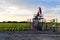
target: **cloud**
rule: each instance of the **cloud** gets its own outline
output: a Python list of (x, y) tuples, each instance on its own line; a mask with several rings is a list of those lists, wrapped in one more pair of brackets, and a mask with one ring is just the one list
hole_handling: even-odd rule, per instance
[[(0, 0), (0, 18), (1, 20), (0, 21), (4, 21), (5, 20), (5, 21), (8, 21), (9, 20), (21, 21), (22, 20), (32, 19), (34, 14), (36, 14), (38, 9), (37, 8), (38, 8), (38, 6), (41, 6), (43, 12), (42, 13), (43, 13), (45, 19), (46, 18), (47, 20), (53, 19), (53, 18), (57, 18), (58, 20), (60, 20), (59, 18), (60, 18), (60, 6), (58, 2), (59, 0), (57, 1), (57, 0), (51, 0), (49, 1), (48, 0), (46, 1), (46, 0), (43, 0), (43, 1), (42, 0), (40, 1), (40, 0), (37, 0), (37, 1), (28, 1), (26, 0), (25, 2), (24, 0)], [(55, 7), (52, 6), (53, 3), (55, 5)], [(39, 1), (39, 4), (38, 1)], [(51, 2), (54, 2), (54, 3)], [(42, 2), (40, 3), (40, 2)], [(49, 7), (49, 6), (51, 6)], [(48, 3), (49, 2), (49, 3)], [(37, 4), (36, 3), (37, 3)], [(51, 3), (51, 4), (50, 3)], [(56, 5), (55, 4), (56, 4)]]
[(60, 21), (59, 22), (60, 18), (60, 6), (58, 5), (55, 7), (48, 7), (48, 8), (44, 6), (42, 9), (43, 11), (44, 18), (46, 18), (48, 20), (57, 18), (59, 23)]
[(1, 4), (0, 2), (0, 18), (1, 20), (0, 21), (9, 21), (9, 20), (13, 21), (13, 20), (17, 21), (21, 21), (25, 20), (25, 21), (30, 18), (31, 18), (31, 16), (33, 12), (33, 10), (29, 9), (24, 9), (21, 7), (11, 4), (7, 2), (3, 3), (3, 0)]

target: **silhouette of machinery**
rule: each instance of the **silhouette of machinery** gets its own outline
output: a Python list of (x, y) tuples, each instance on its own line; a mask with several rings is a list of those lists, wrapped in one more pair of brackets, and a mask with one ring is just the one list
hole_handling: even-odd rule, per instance
[(42, 25), (40, 25), (40, 24), (44, 18), (43, 17), (41, 8), (39, 6), (39, 9), (36, 15), (34, 15), (33, 22), (33, 27), (32, 25), (33, 29), (34, 29), (42, 31)]
[[(30, 29), (42, 31), (51, 31), (49, 30), (53, 31), (54, 29), (54, 31), (58, 29), (56, 28), (57, 26), (57, 19), (54, 19), (51, 23), (51, 20), (49, 23), (45, 21), (47, 20), (43, 18), (43, 16), (41, 8), (39, 6), (37, 14), (35, 14), (33, 19), (32, 24), (30, 19), (30, 21), (29, 25), (30, 23)], [(49, 25), (49, 26), (48, 27), (48, 25)]]

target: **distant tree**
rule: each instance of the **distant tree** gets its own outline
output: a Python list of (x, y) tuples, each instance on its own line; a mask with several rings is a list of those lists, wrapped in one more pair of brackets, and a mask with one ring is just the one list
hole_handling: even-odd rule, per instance
[(12, 23), (19, 23), (16, 21), (12, 21)]
[(27, 23), (27, 21), (20, 21), (22, 22), (18, 22), (21, 23)]
[(6, 21), (1, 22), (4, 23), (6, 23)]
[(7, 23), (11, 23), (11, 21), (7, 21)]

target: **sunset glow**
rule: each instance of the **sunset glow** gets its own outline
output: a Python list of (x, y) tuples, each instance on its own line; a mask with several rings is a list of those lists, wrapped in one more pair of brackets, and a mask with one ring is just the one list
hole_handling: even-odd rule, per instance
[[(39, 6), (42, 8), (42, 13), (43, 13), (45, 19), (46, 18), (47, 20), (49, 20), (54, 18), (57, 18), (58, 20), (60, 22), (59, 20), (60, 20), (60, 3), (59, 4), (60, 0), (50, 0), (50, 1), (47, 0), (31, 0), (31, 1), (30, 0), (0, 0), (0, 21), (27, 21), (27, 19), (32, 19), (34, 14), (36, 14), (38, 10), (37, 10)], [(48, 2), (49, 2), (49, 3)], [(47, 4), (48, 3), (48, 4)]]

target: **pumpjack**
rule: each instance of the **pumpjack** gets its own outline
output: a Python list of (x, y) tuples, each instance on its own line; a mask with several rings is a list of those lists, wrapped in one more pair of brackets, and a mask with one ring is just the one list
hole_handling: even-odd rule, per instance
[[(38, 11), (37, 14), (35, 14), (33, 19), (32, 26), (31, 27), (33, 30), (45, 31), (45, 30), (48, 31), (51, 30), (51, 28), (54, 28), (52, 30), (54, 30), (54, 31), (58, 29), (56, 27), (57, 27), (57, 20), (54, 19), (54, 21), (52, 22), (51, 23), (49, 22), (49, 25), (53, 25), (53, 26), (48, 26), (45, 18), (43, 18), (42, 10), (41, 10), (41, 7), (38, 8)], [(53, 24), (54, 24), (54, 25)], [(56, 26), (55, 25), (56, 25)]]
[(34, 16), (33, 21), (33, 27), (32, 25), (33, 29), (34, 29), (42, 31), (42, 26), (40, 24), (40, 20), (44, 19), (43, 18), (42, 11), (40, 7), (39, 8), (37, 14)]

